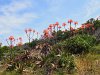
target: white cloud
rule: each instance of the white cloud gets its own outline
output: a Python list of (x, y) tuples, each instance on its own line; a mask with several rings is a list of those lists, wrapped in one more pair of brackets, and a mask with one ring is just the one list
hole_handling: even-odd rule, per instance
[(13, 1), (9, 4), (4, 6), (1, 6), (0, 11), (3, 15), (0, 16), (0, 32), (4, 33), (8, 33), (6, 32), (10, 33), (11, 30), (16, 27), (17, 28), (18, 28), (23, 25), (28, 23), (32, 20), (38, 17), (37, 16), (34, 12), (23, 12), (23, 14), (17, 13), (21, 11), (27, 10), (27, 9), (32, 7), (32, 3), (31, 0), (23, 0), (21, 1)]
[(0, 26), (1, 24), (3, 28), (5, 26), (12, 27), (19, 26), (24, 24), (28, 22), (34, 18), (37, 18), (37, 16), (31, 13), (26, 13), (18, 17), (14, 15), (8, 16), (1, 16), (0, 19)]
[(0, 12), (4, 12), (2, 13), (7, 16), (8, 15), (15, 14), (15, 13), (23, 10), (27, 8), (32, 7), (32, 5), (31, 0), (28, 1), (24, 0), (22, 1), (13, 1), (9, 4), (4, 6), (2, 6), (1, 5)]
[(87, 0), (90, 2), (87, 3), (85, 8), (84, 11), (86, 15), (84, 16), (89, 17), (90, 16), (99, 10), (100, 10), (100, 0)]

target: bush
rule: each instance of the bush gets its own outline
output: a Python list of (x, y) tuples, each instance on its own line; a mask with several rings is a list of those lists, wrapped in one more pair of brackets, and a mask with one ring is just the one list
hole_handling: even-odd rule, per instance
[(33, 41), (29, 43), (25, 43), (24, 45), (24, 49), (28, 49), (33, 48), (37, 45), (38, 41), (39, 40), (33, 40)]
[(58, 41), (64, 40), (72, 36), (71, 32), (69, 31), (61, 32), (63, 31), (58, 31), (57, 38)]
[(23, 75), (15, 71), (5, 71), (1, 74), (0, 75)]
[(95, 20), (94, 22), (94, 26), (97, 30), (98, 27), (100, 27), (100, 20)]
[[(68, 75), (68, 73), (73, 73), (74, 69), (75, 71), (75, 66), (73, 56), (71, 56), (71, 55), (64, 52), (60, 53), (62, 54), (57, 55), (56, 56), (54, 52), (51, 52), (47, 57), (43, 58), (43, 60), (44, 64), (42, 68), (46, 70), (48, 72), (54, 71), (52, 72), (57, 71), (60, 69), (64, 70), (61, 72), (65, 71)], [(52, 66), (53, 63), (54, 66)]]
[(75, 66), (73, 58), (71, 55), (64, 53), (63, 52), (59, 58), (59, 67), (62, 68), (63, 68), (67, 70), (67, 73), (71, 73), (75, 68)]
[(79, 37), (83, 39), (91, 46), (95, 45), (96, 43), (96, 37), (94, 36), (83, 34), (85, 35), (80, 35)]
[(94, 46), (90, 49), (90, 53), (100, 54), (100, 44), (97, 44), (99, 45)]
[(53, 48), (52, 53), (53, 51), (56, 55), (62, 53), (60, 52), (64, 51), (64, 47), (62, 42), (60, 42), (58, 43), (53, 46)]
[(37, 42), (37, 40), (35, 40), (30, 43), (29, 44), (30, 47), (32, 48), (36, 46)]
[(80, 54), (84, 52), (86, 52), (84, 53), (88, 52), (88, 49), (92, 46), (94, 45), (95, 41), (95, 37), (88, 35), (78, 35), (69, 39), (64, 42), (67, 50), (71, 53), (74, 54)]

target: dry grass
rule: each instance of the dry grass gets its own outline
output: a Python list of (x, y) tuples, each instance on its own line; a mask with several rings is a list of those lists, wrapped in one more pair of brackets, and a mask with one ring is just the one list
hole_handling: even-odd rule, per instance
[(76, 56), (75, 58), (75, 62), (77, 71), (77, 75), (100, 75), (100, 55), (93, 55), (89, 54), (85, 56)]

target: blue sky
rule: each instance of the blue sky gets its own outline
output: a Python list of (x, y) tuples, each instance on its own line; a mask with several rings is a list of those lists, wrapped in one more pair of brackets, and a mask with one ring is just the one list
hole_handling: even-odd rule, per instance
[(93, 17), (93, 18), (97, 18), (95, 17), (100, 16), (100, 0), (0, 0), (0, 42), (3, 42), (4, 46), (6, 43), (5, 39), (9, 37), (10, 35), (14, 35), (15, 37), (16, 38), (20, 36), (23, 37), (24, 42), (26, 42), (28, 41), (25, 34), (24, 29), (27, 28), (32, 28), (41, 33), (43, 29), (47, 28), (49, 24), (55, 23), (57, 20), (61, 24), (68, 21), (68, 19), (73, 19), (74, 21), (78, 21), (80, 25), (89, 19)]

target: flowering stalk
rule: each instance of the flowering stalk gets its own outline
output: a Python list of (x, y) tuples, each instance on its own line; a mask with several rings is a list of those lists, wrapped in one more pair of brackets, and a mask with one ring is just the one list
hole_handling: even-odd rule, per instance
[[(32, 38), (33, 38), (35, 32), (36, 31), (30, 28), (29, 29), (25, 29), (25, 32), (29, 41), (30, 44)], [(31, 33), (33, 33), (32, 35), (31, 37)]]
[(58, 26), (59, 31), (61, 28), (61, 26)]
[(71, 30), (71, 24), (73, 21), (71, 18), (70, 20), (68, 20), (69, 25), (70, 23), (70, 32)]
[(74, 21), (75, 29), (77, 24), (78, 26), (78, 24), (77, 20), (75, 23)]
[(52, 30), (53, 26), (54, 25), (50, 24), (49, 27), (51, 34), (52, 32)]
[(66, 30), (65, 25), (66, 27), (66, 23), (64, 23), (61, 25), (65, 28), (63, 29)]
[(55, 33), (55, 26), (57, 25), (53, 24), (53, 27)]
[(15, 38), (12, 36), (10, 36), (7, 40), (6, 38), (7, 43), (11, 50), (10, 53), (11, 51), (10, 55), (10, 59), (12, 59), (12, 50), (14, 46), (15, 42)]
[(22, 46), (23, 42), (22, 44), (22, 38), (20, 36), (17, 40), (17, 45), (18, 47)]
[(58, 36), (57, 38), (58, 34), (58, 30), (59, 22), (57, 22), (56, 21), (55, 26), (57, 26), (56, 38), (56, 42), (54, 43), (57, 43), (57, 40)]

